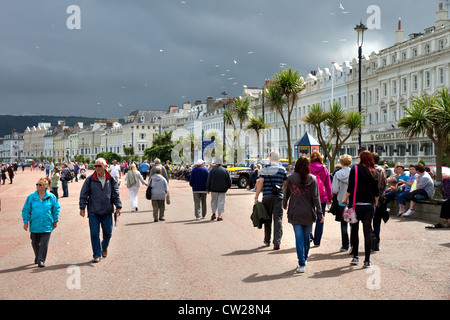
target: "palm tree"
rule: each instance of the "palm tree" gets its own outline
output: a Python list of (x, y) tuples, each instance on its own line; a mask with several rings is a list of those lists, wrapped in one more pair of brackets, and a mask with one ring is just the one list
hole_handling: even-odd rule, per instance
[[(270, 107), (278, 112), (282, 118), (286, 133), (288, 149), (288, 154), (289, 164), (292, 164), (292, 151), (290, 131), (291, 116), (298, 98), (299, 94), (305, 87), (304, 80), (298, 71), (294, 71), (290, 68), (286, 70), (282, 70), (277, 74), (274, 77), (272, 81), (266, 89), (265, 94), (266, 100)], [(287, 111), (285, 116), (284, 110)]]
[(261, 130), (269, 129), (270, 125), (269, 124), (265, 122), (264, 117), (261, 115), (257, 117), (251, 117), (247, 126), (247, 129), (251, 129), (255, 130), (257, 137), (257, 141), (258, 155), (261, 155), (260, 150), (260, 136)]
[[(232, 126), (233, 128), (233, 139), (232, 148), (230, 149), (234, 150), (230, 153), (230, 155), (232, 158), (233, 163), (235, 163), (235, 156), (234, 147), (236, 143), (236, 137), (237, 131), (236, 124), (233, 118), (233, 112), (228, 109), (224, 109), (223, 113), (224, 117), (224, 124), (227, 124)], [(226, 140), (225, 142), (226, 136), (222, 144), (226, 145)], [(225, 155), (222, 156), (225, 157)]]
[[(304, 121), (314, 127), (320, 144), (324, 153), (330, 160), (330, 171), (333, 172), (335, 165), (335, 160), (341, 149), (343, 144), (348, 140), (355, 130), (360, 130), (362, 123), (362, 119), (360, 113), (355, 111), (346, 113), (344, 108), (338, 103), (333, 103), (330, 106), (328, 111), (323, 110), (320, 104), (314, 104), (311, 108), (310, 112), (305, 116)], [(322, 126), (328, 127), (330, 132), (327, 137), (323, 137)], [(330, 145), (335, 147), (334, 147), (329, 148)]]
[(241, 139), (241, 133), (243, 128), (243, 124), (249, 120), (251, 115), (250, 112), (250, 100), (248, 97), (244, 99), (240, 98), (242, 97), (237, 97), (234, 102), (234, 113), (236, 117), (239, 122), (239, 129), (237, 132), (238, 139), (237, 140), (237, 154), (239, 154)]
[(450, 99), (447, 88), (443, 88), (442, 90), (433, 95), (429, 95), (425, 93), (421, 96), (412, 98), (410, 107), (405, 106), (406, 116), (398, 121), (399, 126), (403, 128), (403, 131), (410, 139), (414, 136), (425, 135), (435, 144), (436, 160), (436, 181), (442, 181), (442, 160), (443, 150), (445, 143), (449, 138), (450, 130)]
[(243, 127), (243, 123), (244, 123), (249, 120), (251, 115), (250, 112), (250, 100), (248, 97), (244, 99), (240, 98), (242, 97), (237, 97), (234, 102), (234, 112), (236, 116), (239, 121), (240, 129), (244, 128)]

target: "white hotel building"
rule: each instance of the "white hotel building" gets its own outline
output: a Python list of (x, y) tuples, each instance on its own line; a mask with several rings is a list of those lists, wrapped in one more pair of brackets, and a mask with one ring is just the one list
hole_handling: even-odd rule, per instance
[[(362, 134), (362, 148), (378, 152), (384, 161), (401, 162), (407, 165), (422, 160), (428, 165), (435, 165), (435, 153), (433, 143), (425, 136), (408, 139), (398, 127), (398, 120), (405, 115), (404, 106), (409, 106), (411, 98), (422, 95), (423, 93), (432, 94), (444, 87), (450, 87), (450, 22), (447, 11), (440, 6), (433, 25), (420, 33), (413, 33), (406, 39), (400, 25), (393, 35), (395, 42), (392, 46), (362, 57), (362, 95), (361, 99), (363, 123)], [(331, 62), (329, 67), (312, 71), (305, 77), (306, 88), (302, 91), (291, 120), (291, 144), (293, 145), (307, 132), (315, 136), (313, 129), (302, 120), (313, 104), (319, 103), (326, 109), (332, 101), (339, 102), (348, 111), (358, 111), (358, 61), (355, 57), (351, 62), (346, 61), (341, 64)], [(279, 115), (265, 106), (265, 120), (280, 134), (279, 150), (282, 158), (288, 158), (285, 129)], [(341, 152), (357, 157), (358, 132), (347, 140)], [(253, 99), (254, 115), (262, 115), (262, 102), (261, 89), (259, 96)], [(245, 87), (242, 96), (254, 97), (254, 92)], [(270, 146), (264, 148), (265, 156), (269, 152)], [(297, 159), (294, 153), (292, 159)]]

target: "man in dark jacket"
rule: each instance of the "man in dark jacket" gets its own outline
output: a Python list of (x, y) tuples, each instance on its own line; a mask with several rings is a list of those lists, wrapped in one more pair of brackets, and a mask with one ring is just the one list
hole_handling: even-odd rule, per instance
[[(121, 214), (122, 205), (119, 194), (119, 188), (116, 180), (111, 177), (106, 170), (106, 161), (102, 158), (98, 158), (95, 163), (95, 173), (87, 178), (84, 183), (81, 191), (79, 201), (80, 215), (84, 218), (86, 206), (87, 206), (89, 222), (92, 250), (95, 263), (100, 261), (101, 257), (106, 258), (107, 254), (107, 249), (112, 235), (113, 223), (113, 219), (112, 215), (115, 211), (117, 215)], [(100, 243), (100, 225), (103, 233), (103, 241)]]
[(196, 163), (196, 167), (192, 170), (190, 174), (189, 183), (192, 188), (193, 192), (194, 203), (196, 220), (200, 220), (200, 204), (201, 202), (202, 212), (201, 218), (204, 219), (207, 213), (206, 199), (207, 195), (206, 188), (206, 182), (209, 174), (208, 170), (204, 166), (204, 161), (200, 159)]
[(215, 220), (216, 218), (215, 212), (218, 211), (217, 221), (222, 221), (223, 219), (222, 214), (224, 213), (225, 201), (225, 195), (227, 191), (231, 186), (232, 183), (230, 174), (229, 174), (228, 170), (223, 167), (222, 157), (216, 157), (216, 165), (211, 170), (208, 177), (206, 185), (207, 193), (211, 192), (211, 203), (212, 215), (211, 220)]

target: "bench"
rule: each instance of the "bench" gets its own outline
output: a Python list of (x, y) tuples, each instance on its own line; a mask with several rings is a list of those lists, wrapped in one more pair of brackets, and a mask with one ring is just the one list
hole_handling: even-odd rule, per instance
[[(415, 206), (414, 214), (407, 218), (418, 219), (423, 220), (432, 223), (436, 223), (441, 222), (440, 213), (441, 213), (442, 203), (445, 202), (445, 199), (429, 199), (425, 200), (421, 199), (417, 199), (417, 202)], [(397, 216), (399, 208), (397, 202), (394, 200), (387, 205), (390, 210), (390, 215), (394, 215)], [(407, 203), (407, 209), (409, 206)]]
[(441, 205), (447, 200), (443, 199), (433, 199), (435, 198), (429, 199), (424, 199), (426, 198), (422, 195), (416, 195), (415, 197), (417, 201), (417, 203), (420, 203)]

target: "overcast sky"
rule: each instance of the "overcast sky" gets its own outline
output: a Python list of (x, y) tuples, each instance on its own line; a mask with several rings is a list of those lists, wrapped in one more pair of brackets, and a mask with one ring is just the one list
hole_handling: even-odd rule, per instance
[[(207, 97), (220, 98), (223, 90), (231, 97), (240, 96), (243, 85), (261, 87), (266, 79), (271, 79), (282, 67), (292, 67), (305, 77), (309, 71), (330, 66), (331, 60), (341, 63), (357, 56), (356, 32), (352, 29), (362, 20), (364, 24), (380, 21), (380, 29), (369, 29), (364, 36), (363, 53), (367, 54), (391, 46), (395, 40), (395, 32), (400, 16), (406, 38), (412, 32), (421, 32), (434, 23), (439, 1), (433, 0), (235, 0), (0, 0), (0, 114), (25, 115), (79, 115), (91, 117), (122, 117), (137, 109), (167, 110), (170, 105), (182, 106), (184, 102), (205, 101)], [(381, 15), (379, 20), (372, 20), (374, 12), (366, 13), (370, 5), (379, 6)], [(71, 4), (80, 8), (79, 21), (73, 11), (66, 13)], [(73, 27), (79, 22), (80, 29), (69, 29), (67, 21)]]

